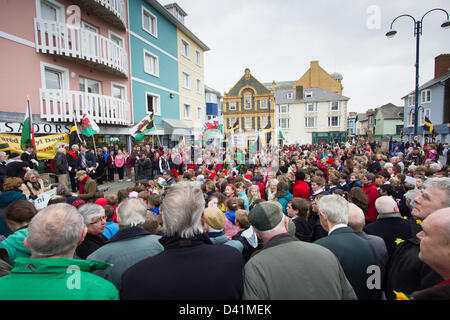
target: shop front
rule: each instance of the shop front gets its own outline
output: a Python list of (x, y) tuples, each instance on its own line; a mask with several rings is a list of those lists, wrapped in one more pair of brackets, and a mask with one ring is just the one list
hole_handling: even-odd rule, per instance
[(347, 132), (344, 131), (340, 132), (313, 132), (312, 135), (312, 144), (333, 144), (337, 143), (346, 142), (346, 133)]

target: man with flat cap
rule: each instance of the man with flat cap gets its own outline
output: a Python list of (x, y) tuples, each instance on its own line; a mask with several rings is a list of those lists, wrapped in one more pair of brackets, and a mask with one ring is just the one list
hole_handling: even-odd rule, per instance
[(322, 246), (301, 241), (288, 234), (288, 222), (284, 217), (280, 207), (270, 202), (263, 202), (256, 205), (249, 214), (249, 220), (259, 238), (263, 241), (264, 247), (259, 253), (251, 258), (245, 266), (244, 273), (244, 287), (243, 300), (330, 300), (357, 299), (354, 291), (346, 277), (338, 260), (332, 252)]

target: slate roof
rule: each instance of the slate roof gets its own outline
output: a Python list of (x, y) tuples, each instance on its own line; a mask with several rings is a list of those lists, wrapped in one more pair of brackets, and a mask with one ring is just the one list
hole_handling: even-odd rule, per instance
[(250, 76), (249, 80), (246, 80), (245, 75), (237, 82), (233, 88), (228, 91), (227, 96), (235, 97), (239, 95), (239, 91), (245, 86), (247, 85), (252, 87), (256, 90), (256, 94), (270, 94), (270, 89), (269, 89), (265, 86), (259, 82), (259, 81), (250, 74)]
[(396, 106), (391, 103), (384, 105), (379, 108), (376, 109), (377, 113), (380, 112), (382, 113), (382, 118), (386, 120), (391, 119), (403, 119), (403, 115), (400, 115), (404, 112), (403, 109), (405, 108)]
[[(304, 88), (304, 92), (307, 91), (312, 91), (312, 97), (308, 97), (297, 99), (296, 94), (296, 90), (292, 88), (288, 89), (276, 89), (275, 96), (275, 100), (277, 104), (288, 103), (305, 103), (312, 102), (335, 101), (346, 101), (350, 100), (350, 98), (319, 88)], [(286, 95), (289, 91), (294, 94), (294, 99), (288, 99)]]

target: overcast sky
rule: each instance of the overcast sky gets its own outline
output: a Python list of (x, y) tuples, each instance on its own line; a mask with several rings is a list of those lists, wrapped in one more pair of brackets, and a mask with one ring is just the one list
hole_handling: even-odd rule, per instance
[[(399, 32), (393, 39), (385, 37), (392, 20), (402, 14), (409, 14), (418, 20), (430, 9), (442, 8), (450, 12), (450, 0), (313, 0), (176, 0), (187, 14), (185, 25), (212, 50), (205, 53), (205, 84), (221, 92), (229, 91), (244, 73), (244, 69), (248, 67), (256, 78), (262, 82), (298, 80), (308, 69), (311, 60), (318, 60), (320, 66), (329, 73), (338, 72), (343, 75), (343, 95), (349, 97), (349, 111), (363, 112), (370, 108), (376, 108), (387, 103), (403, 105), (402, 97), (415, 89), (415, 43), (413, 19), (404, 17), (397, 20), (393, 28)], [(420, 47), (420, 85), (434, 78), (434, 58), (443, 53), (450, 53), (450, 29), (439, 28), (447, 16), (441, 11), (428, 13), (424, 19)], [(158, 0), (164, 5), (175, 1), (169, 0)]]

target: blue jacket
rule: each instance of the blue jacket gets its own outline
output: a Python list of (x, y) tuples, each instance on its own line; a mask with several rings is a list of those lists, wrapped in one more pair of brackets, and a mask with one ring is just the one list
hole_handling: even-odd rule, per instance
[(282, 209), (283, 213), (287, 216), (287, 208), (289, 200), (290, 200), (293, 198), (292, 194), (288, 191), (286, 190), (284, 195), (283, 196), (278, 198), (278, 202), (282, 205)]
[(238, 195), (238, 198), (240, 198), (244, 200), (245, 209), (248, 211), (249, 211), (249, 201), (247, 196), (245, 192), (243, 192)]

